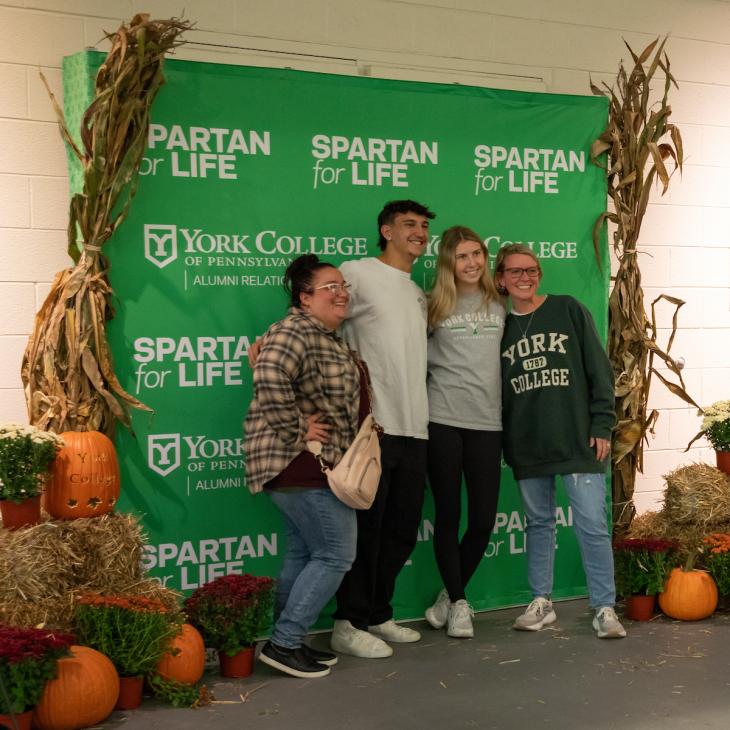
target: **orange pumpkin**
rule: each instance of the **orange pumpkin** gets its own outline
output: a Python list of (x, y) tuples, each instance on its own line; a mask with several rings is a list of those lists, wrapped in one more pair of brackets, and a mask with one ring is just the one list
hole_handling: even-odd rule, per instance
[[(160, 660), (156, 668), (158, 673), (165, 679), (190, 684), (194, 684), (199, 681), (203, 674), (205, 665), (205, 647), (201, 634), (191, 625), (186, 623), (182, 625), (181, 631), (172, 642), (170, 649)], [(179, 653), (172, 655), (171, 650), (178, 649)]]
[(61, 434), (67, 445), (58, 453), (53, 466), (52, 477), (46, 490), (44, 506), (47, 512), (56, 519), (72, 519), (98, 516), (111, 512), (120, 494), (120, 484), (119, 467), (114, 445), (108, 437), (97, 431), (89, 432), (65, 432)]
[(119, 692), (119, 677), (111, 661), (103, 654), (91, 648), (73, 645), (70, 649), (72, 656), (60, 659), (58, 663), (57, 678), (47, 682), (40, 701), (35, 710), (33, 717), (33, 727), (39, 730), (76, 730), (98, 724), (110, 715), (116, 703)]
[(667, 580), (663, 592), (659, 594), (659, 604), (662, 611), (667, 615), (673, 618), (687, 621), (703, 619), (711, 615), (717, 607), (718, 599), (718, 593), (716, 585), (712, 577), (704, 570), (694, 570), (686, 571), (680, 568), (673, 568)]

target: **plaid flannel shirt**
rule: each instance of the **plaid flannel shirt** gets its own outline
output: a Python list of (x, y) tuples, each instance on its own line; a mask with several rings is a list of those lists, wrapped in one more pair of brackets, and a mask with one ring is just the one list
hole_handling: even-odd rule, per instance
[(321, 421), (332, 425), (328, 442), (323, 445), (323, 457), (329, 464), (337, 463), (354, 439), (358, 428), (359, 372), (348, 347), (340, 337), (328, 330), (316, 319), (293, 307), (288, 316), (272, 325), (264, 336), (259, 356), (255, 364), (253, 378), (255, 394), (244, 422), (244, 448), (246, 456), (247, 487), (254, 494), (261, 491), (265, 483), (277, 475), (300, 453), (306, 449), (307, 417), (315, 413), (322, 413)]

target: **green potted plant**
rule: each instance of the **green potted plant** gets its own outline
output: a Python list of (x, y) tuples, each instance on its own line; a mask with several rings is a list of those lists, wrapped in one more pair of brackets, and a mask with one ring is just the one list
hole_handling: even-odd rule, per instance
[(723, 600), (723, 605), (727, 607), (727, 602), (730, 597), (730, 534), (726, 533), (712, 533), (705, 538), (706, 550), (707, 550), (705, 562), (708, 571), (716, 583), (718, 591)]
[(40, 495), (47, 475), (58, 451), (64, 446), (63, 440), (56, 434), (30, 426), (13, 423), (0, 424), (0, 507), (4, 527), (11, 529), (37, 524), (40, 519)]
[(698, 435), (704, 435), (716, 451), (716, 458), (717, 468), (730, 475), (730, 400), (716, 402), (703, 411), (702, 432)]
[(141, 596), (106, 596), (90, 593), (80, 597), (74, 610), (73, 623), (79, 643), (93, 648), (106, 655), (114, 665), (120, 676), (120, 693), (116, 709), (133, 709), (140, 705), (144, 676), (153, 670), (173, 639), (179, 631), (182, 618), (178, 613), (170, 612), (161, 602)]
[(73, 636), (41, 629), (0, 626), (0, 678), (4, 691), (0, 691), (0, 726), (15, 727), (30, 730), (33, 709), (40, 700), (46, 681), (55, 678), (57, 663), (60, 658), (69, 654), (69, 648), (73, 641)]
[(615, 579), (617, 592), (626, 599), (626, 617), (636, 620), (648, 620), (653, 616), (657, 594), (662, 592), (667, 578), (676, 561), (677, 542), (672, 540), (648, 538), (630, 538), (615, 542), (614, 549)]
[(191, 623), (201, 632), (207, 645), (218, 650), (222, 675), (228, 677), (241, 677), (251, 675), (253, 660), (253, 649), (256, 638), (266, 629), (270, 621), (270, 613), (273, 603), (274, 579), (247, 574), (223, 576), (199, 587), (184, 601), (184, 609)]

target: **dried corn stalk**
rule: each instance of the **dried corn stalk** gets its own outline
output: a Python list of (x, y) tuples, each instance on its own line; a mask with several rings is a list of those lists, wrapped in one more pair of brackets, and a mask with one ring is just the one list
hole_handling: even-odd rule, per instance
[[(613, 211), (605, 211), (595, 222), (593, 237), (599, 263), (600, 231), (606, 219), (614, 223), (613, 244), (618, 266), (609, 300), (608, 354), (613, 366), (616, 383), (615, 401), (618, 424), (612, 438), (613, 482), (613, 519), (615, 532), (624, 533), (634, 517), (633, 497), (636, 473), (643, 470), (643, 448), (647, 432), (652, 432), (659, 413), (647, 406), (652, 375), (656, 375), (670, 391), (688, 403), (699, 407), (688, 394), (679, 368), (669, 353), (676, 333), (677, 315), (684, 301), (662, 294), (651, 305), (651, 322), (645, 312), (637, 245), (641, 226), (655, 178), (661, 182), (664, 195), (675, 170), (682, 170), (683, 152), (680, 130), (668, 121), (671, 111), (668, 101), (670, 85), (677, 87), (664, 47), (666, 37), (657, 48), (658, 38), (638, 55), (626, 44), (635, 64), (629, 73), (620, 63), (615, 90), (604, 83), (602, 89), (591, 83), (593, 94), (607, 96), (610, 100), (608, 127), (591, 147), (591, 160), (603, 167), (600, 157), (607, 152), (608, 193), (613, 203)], [(656, 303), (662, 298), (675, 306), (671, 333), (665, 352), (657, 343)], [(661, 100), (650, 103), (651, 83), (658, 68), (664, 73), (664, 88)], [(678, 384), (668, 380), (655, 369), (655, 358), (659, 358), (676, 377)], [(671, 157), (673, 170), (669, 172), (665, 163)]]
[(49, 90), (63, 138), (80, 162), (83, 170), (83, 191), (71, 198), (68, 232), (68, 252), (76, 265), (57, 274), (49, 294), (37, 315), (24, 356), (21, 372), (31, 424), (59, 432), (67, 430), (99, 430), (111, 435), (117, 420), (130, 427), (129, 407), (151, 410), (123, 389), (115, 376), (105, 323), (113, 316), (109, 301), (112, 291), (107, 279), (107, 263), (101, 248), (125, 218), (137, 186), (139, 167), (144, 153), (152, 103), (164, 79), (162, 71), (164, 54), (178, 44), (178, 36), (191, 25), (177, 20), (150, 20), (148, 14), (139, 14), (108, 37), (112, 46), (95, 79), (95, 97), (82, 117), (80, 149), (71, 137), (63, 113)]

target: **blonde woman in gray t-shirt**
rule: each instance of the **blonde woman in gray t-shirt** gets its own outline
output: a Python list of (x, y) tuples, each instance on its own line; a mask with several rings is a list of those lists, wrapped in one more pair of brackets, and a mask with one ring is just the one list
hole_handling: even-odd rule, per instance
[[(500, 343), (504, 327), (505, 309), (490, 275), (487, 250), (481, 238), (471, 229), (455, 225), (443, 233), (440, 245), (436, 281), (429, 296), (428, 383), (429, 420), (428, 476), (435, 503), (434, 552), (444, 586), (433, 606), (427, 609), (425, 618), (433, 628), (446, 626), (449, 637), (473, 637), (472, 610), (466, 600), (465, 589), (487, 547), (495, 520), (499, 488), (502, 435), (501, 409)], [(468, 525), (459, 541), (462, 476), (466, 483), (468, 502)]]

